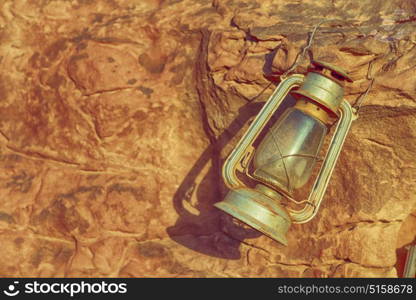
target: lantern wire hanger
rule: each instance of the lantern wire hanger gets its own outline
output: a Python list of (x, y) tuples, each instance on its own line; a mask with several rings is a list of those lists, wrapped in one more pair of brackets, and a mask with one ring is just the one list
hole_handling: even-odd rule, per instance
[[(301, 60), (303, 60), (307, 52), (312, 45), (315, 37), (315, 35), (321, 25), (325, 23), (337, 22), (346, 23), (351, 25), (351, 23), (346, 21), (333, 19), (323, 20), (315, 25), (308, 39), (307, 44), (303, 47), (302, 51), (298, 53), (292, 66), (281, 75), (280, 74), (280, 79), (282, 80), (286, 79), (288, 75), (294, 71), (299, 65)], [(358, 116), (358, 113), (365, 99), (369, 93), (373, 85), (375, 78), (372, 74), (373, 65), (375, 61), (384, 57), (388, 54), (387, 53), (383, 55), (378, 56), (374, 59), (370, 61), (367, 74), (366, 79), (370, 81), (370, 82), (365, 91), (358, 96), (353, 105), (353, 107), (356, 117)], [(364, 34), (357, 26), (352, 26), (360, 32), (360, 34)]]

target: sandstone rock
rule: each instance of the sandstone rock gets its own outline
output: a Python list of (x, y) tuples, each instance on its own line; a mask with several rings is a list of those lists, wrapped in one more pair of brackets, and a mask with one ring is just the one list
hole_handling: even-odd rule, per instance
[[(258, 0), (86, 1), (75, 0), (34, 2), (5, 0), (0, 9), (0, 112), (0, 239), (5, 253), (0, 259), (1, 276), (221, 277), (396, 277), (396, 250), (415, 241), (416, 175), (416, 127), (415, 6), (412, 0), (378, 1), (306, 1)], [(348, 70), (355, 81), (346, 87), (346, 99), (352, 103), (365, 91), (372, 77), (375, 81), (349, 134), (317, 217), (307, 224), (292, 226), (288, 234), (289, 245), (285, 247), (234, 220), (212, 206), (228, 192), (221, 179), (221, 164), (274, 89), (281, 75), (291, 66), (314, 26), (322, 20), (323, 16), (332, 21), (322, 24), (306, 56), (300, 60), (295, 72), (305, 73), (309, 58), (326, 60)]]
[(400, 229), (397, 242), (397, 248), (400, 248), (407, 245), (411, 244), (416, 241), (413, 233), (416, 232), (416, 217), (415, 213), (413, 213), (408, 216), (403, 222)]

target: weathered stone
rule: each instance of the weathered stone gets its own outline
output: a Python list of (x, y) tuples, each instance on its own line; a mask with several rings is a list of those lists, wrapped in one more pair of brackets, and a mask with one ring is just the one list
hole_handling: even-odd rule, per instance
[[(0, 134), (0, 241), (4, 253), (0, 259), (0, 276), (96, 276), (231, 277), (396, 277), (396, 250), (415, 242), (416, 174), (416, 125), (415, 8), (412, 0), (382, 1), (366, 0), (318, 1), (247, 0), (179, 1), (103, 1), (97, 6), (94, 1), (47, 1), (35, 2), (4, 0), (0, 10)], [(300, 58), (295, 72), (305, 73), (309, 58), (324, 60), (347, 69), (355, 82), (346, 86), (346, 99), (352, 104), (365, 91), (374, 76), (375, 81), (348, 136), (318, 214), (310, 223), (292, 226), (288, 233), (289, 245), (285, 247), (214, 208), (213, 204), (223, 199), (227, 190), (221, 179), (221, 164), (274, 89), (281, 75), (293, 64), (297, 55), (305, 46), (314, 26), (324, 19), (332, 20), (322, 24), (305, 56)], [(307, 196), (306, 188), (299, 193), (300, 198)]]

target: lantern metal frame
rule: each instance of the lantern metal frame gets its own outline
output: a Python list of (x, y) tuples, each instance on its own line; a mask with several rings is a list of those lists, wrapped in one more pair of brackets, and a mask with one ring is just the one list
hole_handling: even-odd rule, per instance
[[(248, 175), (248, 167), (255, 150), (253, 144), (268, 122), (291, 90), (300, 86), (304, 83), (306, 75), (298, 74), (290, 75), (280, 83), (264, 106), (253, 121), (224, 163), (222, 170), (222, 175), (225, 183), (228, 188), (234, 190), (248, 187), (237, 177), (237, 171)], [(278, 190), (284, 197), (297, 203), (305, 203), (304, 209), (296, 210), (291, 208), (287, 208), (288, 213), (293, 223), (301, 224), (309, 221), (314, 218), (318, 211), (332, 174), (346, 137), (353, 121), (356, 117), (355, 111), (345, 99), (342, 99), (337, 114), (339, 118), (328, 149), (318, 174), (311, 191), (306, 201), (296, 201), (283, 191)]]

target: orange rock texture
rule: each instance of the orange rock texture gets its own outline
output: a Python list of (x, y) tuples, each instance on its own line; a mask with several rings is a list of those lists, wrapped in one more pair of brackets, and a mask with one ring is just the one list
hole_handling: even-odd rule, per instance
[[(416, 240), (416, 3), (412, 0), (325, 0), (321, 1), (275, 0), (101, 0), (2, 0), (0, 6), (0, 214), (0, 276), (170, 277), (396, 277), (396, 250)], [(322, 25), (306, 57), (328, 61), (348, 70), (354, 80), (346, 89), (346, 99), (352, 103), (367, 87), (373, 76), (375, 81), (349, 134), (318, 215), (310, 223), (292, 226), (288, 234), (289, 245), (285, 247), (234, 220), (212, 206), (227, 193), (220, 174), (221, 165), (252, 118), (271, 94), (279, 80), (279, 76), (290, 67), (316, 24), (325, 19), (332, 20)], [(308, 60), (304, 58), (294, 72), (305, 73)]]

